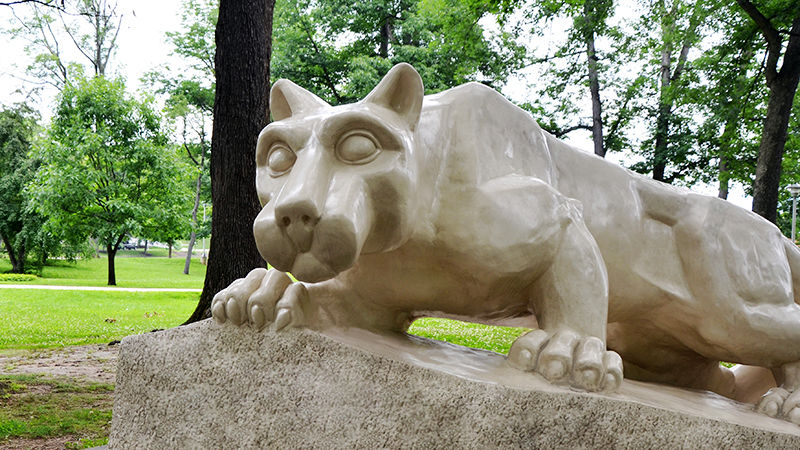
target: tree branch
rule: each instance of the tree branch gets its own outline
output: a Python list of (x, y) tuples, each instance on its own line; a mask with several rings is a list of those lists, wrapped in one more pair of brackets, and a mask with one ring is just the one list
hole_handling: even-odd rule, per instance
[(30, 3), (31, 4), (44, 6), (52, 8), (59, 10), (64, 11), (64, 0), (59, 1), (57, 0), (15, 0), (11, 1), (0, 1), (0, 6), (6, 6), (11, 7), (15, 5), (22, 4)]
[(560, 138), (565, 135), (573, 131), (581, 129), (592, 131), (592, 127), (588, 125), (579, 124), (577, 125), (571, 126), (567, 128), (558, 130), (553, 130), (552, 134), (553, 133), (555, 137)]
[(778, 31), (766, 17), (748, 0), (736, 0), (740, 6), (756, 24), (767, 42), (768, 52), (765, 74), (769, 85), (777, 77), (777, 64), (781, 50), (781, 39)]
[(686, 31), (685, 37), (683, 41), (678, 61), (670, 81), (675, 81), (679, 79), (684, 69), (692, 42), (696, 36), (696, 31), (699, 26), (701, 21), (699, 17), (698, 11), (702, 6), (703, 2), (698, 2), (693, 11), (689, 21), (689, 27)]
[[(342, 99), (337, 90), (333, 82), (325, 64), (322, 64), (321, 66), (325, 80), (327, 86), (332, 92), (338, 103), (342, 103)], [(316, 54), (319, 55), (322, 54), (314, 40), (313, 35), (310, 29), (308, 22), (304, 20), (304, 16), (300, 15), (301, 19), (304, 30)]]

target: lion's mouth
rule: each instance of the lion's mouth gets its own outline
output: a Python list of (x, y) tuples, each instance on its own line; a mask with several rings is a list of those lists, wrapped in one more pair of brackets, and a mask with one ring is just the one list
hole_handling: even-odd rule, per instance
[(305, 253), (299, 253), (295, 259), (290, 271), (298, 280), (311, 283), (321, 282), (335, 277), (338, 273), (331, 268), (326, 264), (315, 257), (312, 253), (307, 252)]

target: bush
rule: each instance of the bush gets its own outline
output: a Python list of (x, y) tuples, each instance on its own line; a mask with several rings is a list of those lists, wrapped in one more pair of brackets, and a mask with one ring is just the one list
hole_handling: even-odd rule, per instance
[(35, 281), (38, 276), (31, 274), (4, 273), (0, 273), (0, 282), (26, 282)]

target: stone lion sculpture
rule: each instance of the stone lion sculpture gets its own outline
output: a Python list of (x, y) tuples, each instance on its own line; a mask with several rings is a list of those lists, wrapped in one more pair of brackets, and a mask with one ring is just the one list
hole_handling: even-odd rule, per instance
[[(521, 318), (533, 319), (535, 330), (517, 339), (507, 357), (512, 366), (541, 374), (547, 380), (590, 391), (616, 390), (623, 379), (623, 360), (626, 377), (714, 391), (738, 399), (752, 394), (719, 360), (771, 369), (777, 383), (758, 402), (759, 411), (800, 423), (800, 251), (769, 222), (729, 203), (656, 182), (571, 147), (541, 129), (529, 115), (489, 88), (473, 82), (425, 98), (421, 78), (411, 66), (399, 63), (360, 103), (333, 107), (288, 80), (277, 80), (270, 93), (273, 119), (258, 138), (256, 188), (263, 207), (253, 226), (259, 252), (275, 269), (256, 269), (216, 295), (211, 307), (215, 320), (261, 329), (265, 326), (356, 327), (382, 332), (403, 332), (416, 317), (435, 316), (498, 324)], [(302, 282), (291, 282), (288, 271)]]

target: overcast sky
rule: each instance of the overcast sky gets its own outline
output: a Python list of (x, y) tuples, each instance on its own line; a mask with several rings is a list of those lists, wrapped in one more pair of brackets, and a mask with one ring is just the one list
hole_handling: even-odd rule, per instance
[[(118, 48), (112, 59), (107, 73), (114, 75), (121, 75), (126, 79), (129, 90), (136, 91), (140, 86), (139, 78), (146, 72), (169, 60), (169, 47), (165, 39), (165, 31), (176, 31), (180, 29), (180, 0), (146, 0), (126, 1), (119, 1), (122, 14), (122, 25), (118, 38)], [(0, 34), (0, 103), (9, 104), (24, 100), (24, 96), (17, 91), (25, 85), (31, 86), (36, 81), (25, 75), (25, 69), (30, 61), (24, 50), (26, 42), (22, 39), (10, 40), (6, 34)], [(11, 8), (0, 7), (0, 28), (6, 29), (17, 26)], [(72, 44), (68, 42), (61, 45), (67, 55), (66, 59), (88, 64), (88, 60), (77, 52)], [(47, 89), (39, 108), (46, 117), (52, 105), (54, 89)], [(30, 6), (26, 5), (16, 5), (15, 9), (20, 15), (25, 13)]]
[[(118, 3), (123, 15), (122, 26), (118, 39), (118, 48), (106, 73), (125, 77), (129, 91), (134, 92), (141, 87), (140, 79), (143, 74), (167, 62), (175, 66), (181, 65), (180, 60), (169, 56), (170, 48), (165, 38), (165, 32), (180, 30), (180, 0), (144, 0), (128, 1), (122, 0)], [(25, 68), (31, 61), (24, 51), (25, 41), (19, 39), (12, 41), (5, 33), (0, 33), (0, 104), (10, 104), (25, 100), (23, 87), (36, 81), (25, 75)], [(530, 88), (524, 79), (512, 78), (503, 93), (518, 101), (524, 101), (526, 93)], [(53, 108), (55, 89), (45, 89), (36, 107), (41, 111), (47, 121)], [(567, 141), (584, 150), (591, 151), (591, 136), (587, 133), (571, 133)], [(752, 199), (744, 197), (742, 187), (734, 186), (729, 197), (730, 201), (747, 209), (751, 209)], [(16, 26), (11, 7), (0, 7), (0, 28), (7, 29)], [(67, 59), (89, 64), (87, 60), (68, 42), (62, 46), (67, 52)], [(716, 186), (697, 186), (692, 190), (709, 195), (716, 195)], [(563, 25), (555, 24), (550, 36), (564, 35)], [(610, 153), (607, 159), (620, 163), (625, 155)], [(16, 5), (17, 14), (24, 14), (29, 5)]]

